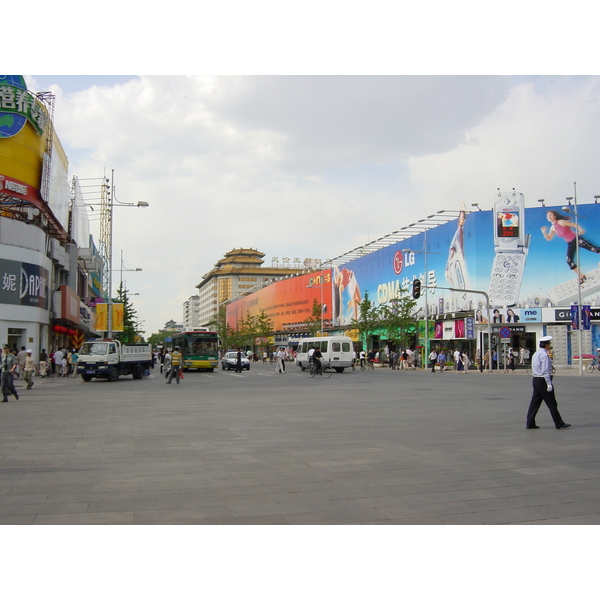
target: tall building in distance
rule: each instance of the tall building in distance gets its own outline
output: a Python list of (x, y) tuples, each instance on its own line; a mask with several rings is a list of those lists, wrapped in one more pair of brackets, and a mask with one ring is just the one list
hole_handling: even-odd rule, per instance
[(194, 295), (183, 303), (183, 322), (184, 330), (188, 330), (195, 327), (199, 327), (200, 323), (199, 319), (200, 315), (199, 311), (200, 303), (200, 299), (198, 295)]
[(219, 307), (232, 299), (252, 292), (279, 279), (299, 273), (308, 269), (316, 268), (321, 262), (317, 259), (306, 259), (302, 262), (297, 258), (290, 264), (290, 258), (273, 258), (270, 267), (263, 266), (265, 254), (255, 249), (245, 249), (241, 248), (228, 251), (223, 258), (217, 262), (212, 270), (204, 275), (201, 282), (197, 285), (199, 302), (198, 307), (198, 321), (200, 327), (209, 327), (215, 323), (218, 315)]

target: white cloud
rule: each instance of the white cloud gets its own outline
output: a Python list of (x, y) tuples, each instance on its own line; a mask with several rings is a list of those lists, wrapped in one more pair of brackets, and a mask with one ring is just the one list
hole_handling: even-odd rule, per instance
[(150, 334), (170, 319), (181, 320), (181, 302), (195, 292), (194, 287), (224, 253), (235, 247), (255, 247), (272, 257), (330, 258), (443, 208), (456, 209), (462, 200), (490, 208), (496, 188), (517, 187), (531, 204), (541, 197), (560, 199), (572, 193), (572, 181), (577, 181), (582, 198), (599, 193), (594, 157), (599, 125), (599, 78), (423, 77), (219, 77), (145, 76), (106, 85), (98, 77), (98, 85), (70, 93), (54, 87), (57, 97), (55, 121), (58, 134), (69, 155), (71, 173), (81, 177), (98, 177), (115, 168), (116, 197), (123, 202), (149, 201), (151, 208), (115, 210), (114, 255), (123, 249), (126, 267), (143, 267), (143, 273), (127, 273), (128, 287), (139, 294), (134, 303)]

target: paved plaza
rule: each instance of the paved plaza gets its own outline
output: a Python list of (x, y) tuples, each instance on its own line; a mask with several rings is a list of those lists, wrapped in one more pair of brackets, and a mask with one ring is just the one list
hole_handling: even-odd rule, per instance
[(98, 379), (86, 384), (80, 378), (37, 380), (31, 391), (18, 382), (21, 400), (0, 404), (0, 524), (577, 524), (600, 524), (600, 417), (598, 403), (600, 375), (560, 371), (555, 379), (559, 408), (571, 429), (556, 431), (545, 406), (540, 409), (537, 430), (525, 430), (525, 416), (531, 393), (531, 380), (523, 371), (515, 374), (470, 372), (466, 374), (395, 371), (385, 368), (336, 374), (331, 379), (311, 378), (292, 364), (285, 375), (275, 374), (272, 364), (253, 363), (250, 372), (186, 373), (182, 383), (167, 385), (157, 369), (143, 381), (125, 377), (112, 384)]

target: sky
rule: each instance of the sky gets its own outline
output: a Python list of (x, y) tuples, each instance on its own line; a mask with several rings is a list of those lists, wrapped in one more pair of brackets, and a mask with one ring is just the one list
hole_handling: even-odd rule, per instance
[(545, 198), (548, 204), (559, 204), (577, 188), (578, 202), (591, 202), (600, 191), (597, 169), (597, 141), (600, 137), (600, 78), (595, 76), (459, 75), (343, 76), (311, 75), (215, 76), (71, 76), (27, 75), (28, 89), (56, 94), (55, 128), (69, 159), (69, 175), (84, 179), (114, 174), (116, 197), (121, 203), (149, 202), (149, 208), (115, 208), (113, 236), (113, 268), (119, 269), (122, 250), (124, 268), (143, 271), (122, 273), (137, 311), (147, 335), (159, 330), (169, 320), (182, 321), (182, 303), (196, 292), (195, 287), (225, 253), (234, 248), (251, 247), (264, 252), (267, 266), (274, 257), (330, 259), (442, 209), (457, 210), (462, 202), (490, 209), (498, 189), (524, 192), (527, 206), (539, 206), (538, 199)]

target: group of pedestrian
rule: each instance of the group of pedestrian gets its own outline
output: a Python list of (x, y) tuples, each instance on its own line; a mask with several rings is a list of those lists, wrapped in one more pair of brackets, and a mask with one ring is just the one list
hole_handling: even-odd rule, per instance
[[(431, 351), (428, 358), (431, 368), (431, 372), (434, 373), (437, 371), (442, 372), (446, 370), (448, 358), (444, 349), (443, 348), (438, 351), (434, 347)], [(471, 362), (467, 352), (456, 349), (453, 354), (453, 368), (456, 373), (467, 373), (471, 365)]]

